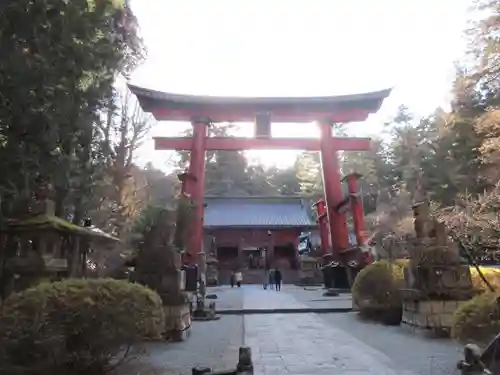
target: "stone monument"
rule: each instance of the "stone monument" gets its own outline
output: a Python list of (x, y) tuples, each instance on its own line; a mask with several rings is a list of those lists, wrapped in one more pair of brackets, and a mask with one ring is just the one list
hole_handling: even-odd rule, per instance
[(431, 216), (429, 202), (425, 201), (412, 206), (414, 213), (414, 227), (416, 238), (407, 244), (409, 246), (410, 258), (409, 264), (404, 268), (405, 287), (402, 291), (403, 301), (403, 308), (402, 323), (410, 325), (447, 333), (451, 327), (453, 314), (455, 310), (474, 295), (469, 266), (461, 264), (460, 257), (456, 248), (448, 239), (444, 224)]
[(215, 312), (215, 302), (207, 303), (206, 295), (207, 281), (207, 258), (206, 253), (202, 251), (203, 252), (198, 253), (198, 257), (199, 261), (198, 265), (199, 269), (199, 286), (198, 290), (196, 294), (196, 309), (193, 313), (193, 319), (206, 321), (207, 320), (213, 320), (218, 319)]
[(217, 249), (215, 241), (215, 237), (212, 237), (211, 240), (210, 251), (206, 260), (206, 278), (207, 286), (213, 286), (218, 285), (218, 266), (217, 253)]
[(163, 301), (165, 316), (165, 337), (169, 339), (180, 340), (185, 338), (191, 325), (190, 304), (189, 298), (182, 288), (184, 284), (181, 260), (181, 254), (173, 244), (173, 237), (175, 229), (175, 213), (164, 208), (158, 215), (155, 222), (144, 235), (144, 239), (137, 256), (135, 277), (137, 281), (149, 287), (157, 292)]
[(321, 284), (321, 276), (319, 268), (318, 259), (307, 254), (305, 254), (300, 256), (299, 261), (299, 285), (304, 286), (315, 286)]

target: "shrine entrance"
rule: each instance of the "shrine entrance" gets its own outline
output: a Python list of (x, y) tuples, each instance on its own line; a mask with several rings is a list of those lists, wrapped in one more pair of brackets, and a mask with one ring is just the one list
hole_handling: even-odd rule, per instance
[(233, 266), (238, 259), (238, 247), (234, 246), (234, 247), (225, 246), (221, 247), (217, 247), (217, 259), (219, 263), (219, 268), (223, 270), (232, 270)]
[[(341, 209), (346, 200), (342, 193), (340, 172), (337, 156), (337, 151), (362, 151), (370, 149), (370, 138), (335, 137), (332, 133), (333, 124), (339, 123), (360, 122), (366, 120), (370, 114), (377, 112), (386, 97), (390, 94), (389, 90), (353, 95), (323, 97), (253, 98), (215, 97), (172, 94), (150, 90), (130, 85), (130, 89), (137, 97), (144, 111), (149, 112), (159, 121), (190, 121), (193, 127), (193, 137), (170, 138), (160, 137), (155, 138), (155, 150), (167, 150), (190, 151), (190, 165), (184, 185), (184, 193), (188, 194), (195, 205), (195, 223), (189, 236), (187, 250), (194, 263), (203, 248), (203, 224), (206, 150), (245, 150), (294, 149), (320, 152), (324, 190), (324, 220), (320, 224), (322, 239), (329, 238), (328, 244), (322, 240), (322, 252), (347, 265), (353, 252), (349, 250), (348, 232), (345, 214)], [(255, 122), (255, 138), (238, 138), (208, 137), (208, 127), (213, 123), (223, 122)], [(320, 138), (271, 138), (271, 123), (303, 123), (306, 128), (315, 121), (320, 128)], [(357, 211), (354, 224), (358, 223), (357, 238), (361, 249), (364, 240), (359, 225), (362, 216)]]
[(290, 243), (289, 244), (278, 246), (274, 246), (274, 254), (275, 266), (281, 269), (297, 269), (296, 258), (296, 250), (294, 244)]

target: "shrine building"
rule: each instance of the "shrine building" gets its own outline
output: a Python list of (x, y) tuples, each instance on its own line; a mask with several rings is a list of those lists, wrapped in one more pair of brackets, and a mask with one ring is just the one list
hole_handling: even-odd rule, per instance
[(236, 269), (243, 270), (248, 277), (253, 269), (262, 269), (266, 267), (278, 267), (283, 270), (296, 270), (298, 265), (297, 241), (302, 232), (316, 230), (317, 224), (309, 202), (299, 197), (206, 197), (204, 215), (204, 247), (214, 249), (218, 260), (219, 271), (223, 274)]

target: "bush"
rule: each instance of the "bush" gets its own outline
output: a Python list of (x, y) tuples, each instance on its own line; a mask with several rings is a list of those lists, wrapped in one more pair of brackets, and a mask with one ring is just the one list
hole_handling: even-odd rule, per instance
[(404, 287), (404, 281), (403, 268), (398, 264), (382, 260), (373, 263), (360, 271), (355, 280), (352, 289), (352, 293), (354, 301), (360, 309), (361, 315), (385, 322), (389, 324), (399, 324), (401, 319), (402, 309), (402, 303), (400, 289)]
[(158, 337), (162, 334), (164, 323), (162, 304), (159, 296), (151, 290), (140, 285), (118, 280), (106, 279), (71, 279), (52, 283), (45, 283), (11, 296), (4, 302), (0, 316), (0, 374), (57, 375), (89, 374), (96, 375), (105, 373), (118, 364), (146, 337)]
[[(493, 287), (496, 291), (500, 291), (500, 269), (485, 267), (480, 267), (480, 269), (487, 280)], [(472, 282), (474, 288), (477, 292), (481, 292), (490, 291), (486, 285), (480, 276), (475, 267), (470, 267)]]
[(499, 303), (500, 293), (486, 292), (475, 297), (456, 310), (454, 314), (452, 329), (451, 333), (453, 337), (461, 341), (473, 341), (477, 343), (485, 343), (491, 340), (494, 336), (500, 332), (500, 307)]

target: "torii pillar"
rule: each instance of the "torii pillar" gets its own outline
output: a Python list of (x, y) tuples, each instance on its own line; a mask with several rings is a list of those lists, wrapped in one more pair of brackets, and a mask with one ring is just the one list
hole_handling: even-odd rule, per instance
[(321, 251), (322, 255), (331, 250), (330, 249), (330, 238), (328, 224), (328, 216), (326, 208), (326, 203), (324, 199), (321, 199), (312, 205), (316, 209), (317, 217), (317, 221), (319, 229), (321, 247)]
[(341, 183), (340, 167), (338, 162), (337, 151), (333, 142), (331, 142), (332, 134), (332, 128), (333, 124), (327, 120), (323, 120), (319, 122), (320, 134), (320, 153), (323, 177), (324, 193), (326, 204), (328, 223), (332, 248), (335, 249), (334, 255), (338, 256), (341, 251), (348, 249), (348, 230), (345, 215), (335, 209), (343, 199)]
[(191, 180), (187, 186), (188, 192), (194, 205), (194, 222), (188, 234), (189, 237), (187, 243), (188, 253), (192, 255), (192, 262), (197, 264), (200, 253), (203, 252), (203, 230), (204, 208), (204, 203), (206, 152), (206, 142), (208, 134), (209, 119), (201, 118), (195, 118), (191, 121), (193, 128), (193, 139), (188, 170)]

